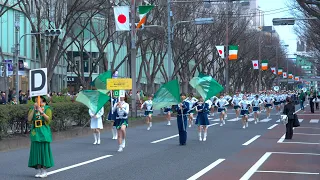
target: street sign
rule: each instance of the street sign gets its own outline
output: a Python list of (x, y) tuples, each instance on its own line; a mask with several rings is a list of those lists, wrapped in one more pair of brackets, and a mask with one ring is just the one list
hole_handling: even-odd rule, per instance
[(125, 90), (120, 90), (119, 93), (119, 97), (125, 97)]
[(132, 79), (130, 78), (120, 78), (118, 79), (107, 79), (107, 90), (131, 90), (132, 88)]
[(30, 70), (29, 75), (29, 79), (30, 79), (29, 83), (30, 97), (38, 96), (47, 95), (47, 68), (42, 68), (40, 69), (36, 69)]
[(295, 19), (293, 18), (275, 18), (271, 21), (273, 21), (273, 25), (275, 26), (286, 25), (294, 25), (295, 23)]
[(114, 98), (115, 97), (119, 97), (119, 90), (114, 90), (113, 93)]

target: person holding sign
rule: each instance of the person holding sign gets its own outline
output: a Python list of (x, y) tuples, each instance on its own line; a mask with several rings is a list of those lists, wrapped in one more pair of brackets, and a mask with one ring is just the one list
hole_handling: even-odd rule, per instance
[(120, 101), (114, 105), (113, 111), (117, 114), (116, 115), (115, 125), (117, 129), (118, 138), (118, 142), (119, 146), (118, 152), (122, 152), (125, 147), (126, 129), (128, 125), (128, 124), (129, 104), (124, 101), (125, 97), (120, 97)]
[(35, 103), (33, 107), (30, 108), (28, 115), (28, 123), (31, 124), (30, 138), (31, 142), (30, 153), (28, 167), (34, 168), (38, 170), (38, 172), (34, 177), (41, 178), (47, 177), (46, 169), (50, 168), (54, 166), (54, 162), (50, 145), (52, 141), (52, 136), (50, 127), (50, 123), (52, 119), (52, 112), (50, 106), (47, 105), (47, 100), (45, 96), (40, 96), (32, 98)]

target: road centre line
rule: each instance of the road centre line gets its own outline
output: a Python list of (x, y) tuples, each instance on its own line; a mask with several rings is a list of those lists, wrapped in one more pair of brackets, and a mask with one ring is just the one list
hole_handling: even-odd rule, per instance
[(195, 180), (197, 179), (212, 169), (224, 161), (226, 159), (219, 159), (217, 160), (211, 164), (200, 171), (191, 177), (186, 180)]
[(319, 173), (315, 173), (305, 172), (296, 172), (282, 171), (257, 171), (255, 172), (262, 173), (273, 173), (288, 174), (294, 174), (309, 175), (319, 175)]
[(315, 136), (319, 136), (320, 134), (315, 134), (301, 133), (295, 133), (293, 134), (302, 135), (306, 135)]
[(114, 156), (112, 155), (106, 155), (104, 156), (103, 156), (90, 160), (76, 164), (62, 168), (48, 172), (47, 174), (48, 176), (53, 174), (68, 170), (74, 168), (85, 165), (91, 163), (104, 159)]
[(250, 144), (261, 136), (262, 135), (257, 135), (255, 136), (245, 143), (241, 145), (245, 145), (246, 146)]
[(179, 134), (178, 134), (168, 137), (158, 140), (152, 142), (150, 142), (154, 144), (160, 142), (170, 139), (174, 138), (179, 136)]
[(251, 167), (240, 179), (241, 180), (246, 180), (250, 179), (250, 178), (258, 169), (270, 156), (273, 153), (267, 152)]
[(279, 124), (275, 124), (271, 126), (268, 128), (270, 130), (277, 126)]

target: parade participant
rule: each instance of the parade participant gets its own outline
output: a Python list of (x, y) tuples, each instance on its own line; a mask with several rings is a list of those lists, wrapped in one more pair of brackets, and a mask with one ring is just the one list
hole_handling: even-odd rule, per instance
[(193, 93), (190, 93), (188, 98), (184, 101), (187, 101), (189, 104), (189, 110), (188, 115), (189, 113), (188, 117), (189, 123), (189, 129), (192, 125), (194, 116), (193, 116), (195, 112), (195, 105), (198, 100), (194, 97)]
[[(52, 112), (50, 106), (47, 105), (47, 100), (45, 96), (40, 96), (40, 104), (36, 103), (30, 109), (28, 115), (28, 123), (31, 124), (30, 135), (31, 143), (29, 160), (28, 167), (34, 168), (38, 170), (38, 172), (34, 177), (41, 178), (47, 177), (47, 173), (46, 169), (50, 168), (54, 166), (54, 162), (50, 145), (52, 141), (52, 136), (50, 127), (50, 123), (52, 119)], [(33, 102), (38, 102), (38, 98), (33, 97)]]
[[(210, 112), (211, 114), (209, 115), (214, 116), (214, 112), (215, 102), (216, 102), (218, 98), (216, 96), (212, 96), (214, 97), (210, 98), (211, 104), (208, 102), (210, 108)], [(207, 99), (206, 103), (208, 101)]]
[(170, 126), (171, 124), (171, 119), (172, 107), (170, 106), (168, 106), (164, 108), (164, 114), (166, 114), (166, 118), (168, 122), (167, 125)]
[(259, 119), (260, 109), (261, 105), (263, 105), (263, 101), (259, 98), (259, 95), (257, 95), (256, 94), (255, 99), (252, 100), (251, 104), (253, 108), (253, 110), (255, 123), (256, 125), (258, 121), (259, 123)]
[(281, 107), (281, 95), (278, 91), (274, 96), (274, 101), (275, 99), (274, 103), (275, 107), (276, 105), (277, 115), (280, 115)]
[[(228, 102), (229, 105), (231, 103), (229, 102), (233, 99), (232, 98), (230, 95), (226, 95), (225, 97), (224, 95), (224, 99)], [(227, 114), (228, 110), (229, 109), (225, 108), (225, 114), (224, 118), (226, 119), (227, 118)], [(226, 106), (227, 106), (227, 105), (226, 104)]]
[(177, 113), (177, 122), (179, 134), (179, 141), (180, 145), (186, 145), (187, 135), (187, 134), (186, 130), (188, 121), (187, 119), (187, 115), (189, 111), (189, 104), (186, 100), (185, 102), (186, 96), (186, 94), (185, 93), (181, 93), (180, 97), (182, 102), (178, 105), (176, 109)]
[[(207, 126), (210, 124), (208, 118), (208, 114), (210, 110), (209, 108), (209, 104), (204, 102), (202, 97), (200, 97), (196, 107), (196, 111), (198, 112), (197, 117), (197, 118), (196, 122), (198, 126), (199, 140), (200, 141), (206, 141), (207, 133)], [(203, 139), (202, 138), (201, 134), (202, 128), (204, 132)]]
[(125, 102), (125, 97), (120, 97), (120, 101), (116, 104), (114, 106), (114, 111), (116, 114), (116, 119), (115, 123), (118, 133), (117, 131), (118, 137), (118, 141), (119, 147), (118, 152), (122, 152), (125, 147), (126, 131), (127, 126), (128, 128), (128, 120), (129, 108), (129, 104)]
[(112, 121), (112, 135), (113, 135), (112, 139), (117, 139), (117, 130), (115, 125), (116, 113), (115, 114), (113, 109), (114, 103), (115, 105), (118, 101), (118, 98), (116, 97), (114, 97), (110, 99), (111, 105), (111, 110), (108, 115), (108, 120), (111, 121)]
[(274, 100), (270, 94), (270, 92), (268, 92), (267, 95), (264, 100), (265, 102), (265, 106), (266, 110), (267, 118), (270, 118), (270, 113), (273, 106), (273, 104)]
[(152, 126), (152, 120), (153, 108), (152, 95), (149, 95), (148, 98), (148, 100), (144, 102), (141, 106), (141, 111), (145, 105), (146, 108), (145, 113), (146, 118), (146, 122), (148, 126), (147, 130), (151, 130), (150, 129)]
[(231, 102), (232, 106), (233, 106), (236, 113), (236, 118), (238, 121), (240, 113), (240, 109), (239, 102), (243, 99), (239, 96), (239, 92), (237, 92), (235, 96), (233, 98)]
[(226, 111), (226, 107), (224, 106), (226, 106), (230, 103), (224, 98), (223, 94), (221, 94), (219, 99), (217, 100), (215, 105), (218, 107), (218, 112), (220, 112), (220, 126), (224, 126), (222, 125), (225, 124), (225, 119), (224, 121)]
[[(253, 99), (254, 101), (255, 95), (252, 93), (247, 96), (247, 100), (250, 102), (252, 102)], [(249, 115), (250, 117), (253, 113), (253, 109), (252, 106), (249, 106)]]
[(97, 113), (93, 112), (90, 108), (89, 110), (89, 114), (91, 118), (91, 121), (90, 126), (93, 131), (94, 138), (95, 140), (93, 144), (95, 145), (98, 144), (99, 146), (100, 142), (100, 129), (103, 129), (102, 117), (104, 113), (104, 108), (102, 107)]
[(249, 108), (251, 103), (249, 103), (251, 102), (247, 100), (247, 96), (244, 95), (242, 100), (239, 103), (240, 108), (241, 106), (241, 112), (243, 125), (243, 129), (248, 128), (248, 122)]

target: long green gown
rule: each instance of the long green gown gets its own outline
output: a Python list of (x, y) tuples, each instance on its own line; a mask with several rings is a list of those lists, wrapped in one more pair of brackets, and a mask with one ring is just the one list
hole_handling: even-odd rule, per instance
[[(29, 159), (28, 167), (34, 168), (38, 169), (37, 168), (38, 165), (42, 166), (46, 168), (49, 168), (54, 166), (54, 162), (51, 149), (50, 144), (52, 141), (52, 136), (50, 127), (50, 123), (52, 119), (52, 112), (50, 106), (45, 105), (47, 106), (44, 106), (44, 112), (48, 117), (49, 115), (49, 121), (46, 122), (43, 116), (41, 116), (39, 111), (35, 110), (33, 118), (32, 121), (32, 125), (30, 133), (30, 137), (31, 143)], [(42, 122), (42, 126), (38, 127), (36, 127), (35, 122), (36, 120), (40, 120)], [(30, 114), (31, 112), (34, 108), (32, 107), (29, 111)], [(38, 121), (37, 126), (39, 126), (39, 122)]]

